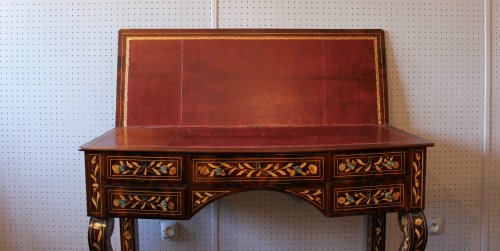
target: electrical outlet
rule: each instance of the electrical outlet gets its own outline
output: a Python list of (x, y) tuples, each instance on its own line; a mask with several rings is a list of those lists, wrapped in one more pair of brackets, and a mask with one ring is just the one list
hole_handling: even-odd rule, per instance
[(169, 240), (175, 240), (179, 239), (180, 234), (179, 233), (179, 224), (178, 222), (168, 221), (161, 221), (160, 228), (161, 235), (161, 239), (164, 240), (168, 239)]
[(427, 219), (427, 221), (428, 233), (431, 235), (435, 235), (442, 234), (444, 231), (444, 218), (433, 218), (431, 219)]

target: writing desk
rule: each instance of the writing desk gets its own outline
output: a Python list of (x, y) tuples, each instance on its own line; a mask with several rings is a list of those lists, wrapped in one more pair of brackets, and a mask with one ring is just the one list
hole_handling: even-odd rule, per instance
[(424, 250), (428, 238), (424, 213), (426, 148), (433, 143), (388, 125), (383, 30), (121, 30), (119, 38), (119, 60), (116, 128), (80, 147), (85, 153), (88, 214), (91, 218), (89, 226), (89, 250), (111, 250), (110, 239), (113, 228), (114, 217), (120, 217), (121, 250), (138, 250), (137, 218), (179, 219), (187, 220), (212, 202), (227, 195), (250, 190), (267, 190), (280, 192), (301, 198), (328, 217), (368, 214), (368, 250), (385, 250), (385, 212), (397, 212), (404, 238), (399, 250)]

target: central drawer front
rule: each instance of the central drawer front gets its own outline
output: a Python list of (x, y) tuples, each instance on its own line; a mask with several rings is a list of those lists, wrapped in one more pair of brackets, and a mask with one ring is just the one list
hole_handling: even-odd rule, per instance
[(325, 155), (274, 155), (270, 156), (252, 158), (225, 156), (194, 156), (192, 159), (192, 176), (193, 182), (239, 182), (272, 181), (281, 181), (285, 182), (294, 181), (325, 181)]

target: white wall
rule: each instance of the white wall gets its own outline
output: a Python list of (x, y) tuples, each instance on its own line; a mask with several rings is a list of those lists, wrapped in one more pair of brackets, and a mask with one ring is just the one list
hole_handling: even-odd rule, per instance
[[(11, 0), (0, 2), (0, 193), (0, 250), (85, 250), (88, 219), (86, 215), (83, 155), (77, 147), (114, 126), (117, 49), (117, 31), (121, 28), (317, 28), (380, 28), (386, 30), (389, 97), (392, 124), (433, 141), (437, 144), (428, 153), (426, 216), (446, 218), (445, 234), (430, 237), (427, 250), (495, 250), (499, 245), (500, 228), (498, 191), (500, 144), (500, 94), (499, 23), (500, 5), (498, 1), (468, 0), (377, 1), (303, 0), (218, 0), (122, 1), (44, 0), (25, 2)], [(285, 195), (269, 192), (250, 192), (227, 197), (218, 202), (218, 207), (207, 207), (190, 221), (181, 223), (182, 240), (175, 242), (159, 240), (159, 221), (141, 221), (141, 250), (215, 250), (217, 245), (222, 250), (363, 250), (366, 238), (364, 217), (326, 218), (314, 209), (301, 201)], [(491, 113), (485, 114), (485, 75), (490, 69), (484, 66), (486, 55), (492, 54), (491, 78)], [(395, 216), (390, 214), (387, 250), (396, 250), (401, 238)], [(485, 49), (485, 17), (491, 18), (491, 52)], [(491, 139), (485, 152), (483, 148), (484, 138)], [(214, 220), (213, 210), (218, 211), (219, 218)], [(114, 247), (119, 244), (114, 235)], [(493, 11), (485, 16), (485, 9)]]

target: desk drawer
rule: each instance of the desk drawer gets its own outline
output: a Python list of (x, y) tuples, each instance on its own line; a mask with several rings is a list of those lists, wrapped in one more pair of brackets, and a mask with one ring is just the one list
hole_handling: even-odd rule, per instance
[(405, 185), (401, 182), (397, 182), (393, 184), (372, 186), (333, 187), (333, 214), (340, 214), (344, 212), (354, 212), (358, 211), (361, 212), (366, 210), (379, 209), (399, 209), (404, 207), (405, 203)]
[(401, 175), (405, 174), (405, 167), (406, 163), (405, 159), (406, 153), (403, 151), (390, 151), (386, 152), (364, 153), (333, 154), (334, 170), (334, 178), (351, 177), (383, 176), (387, 178), (387, 175)]
[(156, 190), (149, 188), (143, 188), (112, 187), (107, 190), (108, 212), (114, 216), (129, 216), (151, 218), (182, 218), (185, 211), (184, 195), (186, 190), (182, 189), (172, 189)]
[(193, 182), (239, 182), (272, 181), (281, 181), (285, 182), (298, 181), (325, 181), (325, 162), (326, 156), (322, 155), (275, 155), (275, 156), (251, 158), (226, 157), (210, 156), (195, 156), (192, 160)]
[(107, 158), (107, 177), (112, 180), (140, 180), (155, 181), (153, 180), (162, 181), (183, 181), (184, 173), (182, 162), (182, 157), (176, 156), (145, 156), (109, 155)]

